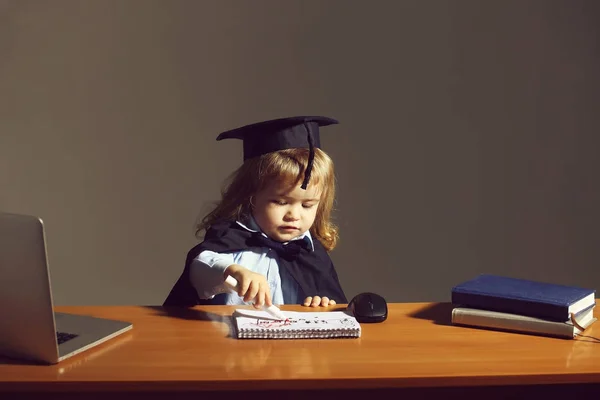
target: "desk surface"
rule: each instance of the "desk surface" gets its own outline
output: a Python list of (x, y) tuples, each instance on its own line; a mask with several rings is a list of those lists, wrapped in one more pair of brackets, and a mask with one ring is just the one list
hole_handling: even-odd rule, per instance
[[(361, 339), (238, 340), (229, 336), (232, 330), (230, 316), (234, 308), (226, 306), (199, 307), (188, 310), (168, 310), (161, 307), (129, 306), (105, 307), (57, 307), (57, 311), (133, 321), (133, 330), (92, 349), (52, 366), (26, 365), (0, 360), (0, 390), (75, 390), (85, 385), (87, 390), (134, 390), (141, 382), (146, 390), (211, 390), (264, 389), (383, 388), (453, 386), (510, 385), (600, 382), (600, 342), (591, 338), (568, 340), (459, 327), (450, 325), (451, 304), (443, 303), (410, 303), (406, 304), (390, 304), (388, 321), (378, 324), (364, 324)], [(586, 332), (588, 336), (600, 337), (600, 323), (596, 323)], [(284, 310), (311, 310), (298, 306), (283, 306)]]

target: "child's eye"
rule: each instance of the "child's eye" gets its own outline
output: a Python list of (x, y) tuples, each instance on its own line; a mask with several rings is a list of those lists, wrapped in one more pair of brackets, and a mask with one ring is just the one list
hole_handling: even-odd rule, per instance
[(313, 207), (314, 207), (315, 204), (303, 204), (303, 207), (307, 209), (309, 209)]
[(285, 201), (281, 200), (272, 200), (272, 203), (279, 205), (285, 205), (286, 203)]

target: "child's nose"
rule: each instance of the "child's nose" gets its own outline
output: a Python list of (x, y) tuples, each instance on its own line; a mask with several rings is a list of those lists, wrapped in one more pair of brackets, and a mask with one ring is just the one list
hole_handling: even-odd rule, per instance
[(295, 221), (299, 219), (299, 212), (295, 209), (297, 208), (290, 208), (286, 214), (286, 218), (289, 220)]

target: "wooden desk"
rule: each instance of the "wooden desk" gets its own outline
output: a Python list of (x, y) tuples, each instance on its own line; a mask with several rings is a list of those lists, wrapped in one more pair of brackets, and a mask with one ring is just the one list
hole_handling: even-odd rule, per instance
[[(8, 391), (42, 395), (46, 399), (59, 394), (61, 399), (77, 398), (85, 393), (85, 399), (107, 397), (116, 392), (128, 392), (129, 397), (149, 399), (166, 395), (171, 399), (188, 396), (198, 399), (198, 391), (214, 396), (215, 400), (229, 397), (262, 398), (268, 395), (289, 398), (323, 398), (348, 393), (388, 395), (400, 390), (410, 395), (430, 394), (461, 398), (485, 394), (485, 398), (505, 398), (509, 392), (530, 395), (535, 390), (570, 396), (592, 390), (600, 395), (600, 341), (590, 338), (567, 340), (457, 327), (450, 324), (451, 304), (412, 303), (408, 304), (390, 304), (388, 321), (378, 324), (364, 324), (361, 339), (311, 340), (239, 340), (231, 337), (232, 330), (230, 318), (233, 308), (225, 306), (199, 307), (189, 310), (168, 310), (161, 307), (128, 306), (124, 307), (58, 307), (57, 311), (132, 321), (133, 330), (102, 345), (52, 366), (27, 365), (0, 360), (0, 398), (5, 399)], [(600, 321), (585, 333), (590, 336), (600, 337)], [(312, 310), (297, 306), (283, 306), (284, 310)]]

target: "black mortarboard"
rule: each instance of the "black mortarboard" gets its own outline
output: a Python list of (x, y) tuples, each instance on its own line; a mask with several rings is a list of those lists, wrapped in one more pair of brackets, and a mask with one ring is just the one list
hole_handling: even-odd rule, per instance
[(338, 123), (338, 121), (330, 118), (317, 116), (299, 116), (293, 117), (276, 119), (252, 124), (221, 133), (216, 140), (236, 138), (243, 140), (243, 152), (245, 160), (275, 151), (293, 148), (309, 148), (310, 152), (302, 188), (306, 189), (311, 174), (314, 155), (313, 147), (320, 147), (319, 127)]

